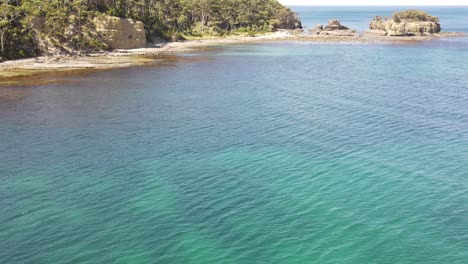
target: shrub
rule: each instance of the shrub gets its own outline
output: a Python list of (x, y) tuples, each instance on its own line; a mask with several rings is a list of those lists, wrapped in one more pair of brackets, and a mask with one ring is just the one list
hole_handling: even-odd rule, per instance
[(428, 21), (437, 23), (439, 22), (439, 18), (435, 16), (432, 16), (425, 12), (420, 10), (416, 10), (412, 9), (413, 10), (408, 10), (394, 13), (392, 18), (395, 22), (408, 21)]

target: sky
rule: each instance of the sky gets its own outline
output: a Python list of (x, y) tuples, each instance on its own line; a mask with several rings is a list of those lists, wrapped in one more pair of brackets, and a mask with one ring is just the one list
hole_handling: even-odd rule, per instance
[(437, 5), (441, 6), (448, 5), (468, 5), (468, 0), (279, 0), (282, 4), (289, 5), (340, 5), (344, 6), (355, 5), (365, 5), (370, 6), (374, 5), (387, 6), (400, 6), (404, 5), (417, 6), (422, 6)]

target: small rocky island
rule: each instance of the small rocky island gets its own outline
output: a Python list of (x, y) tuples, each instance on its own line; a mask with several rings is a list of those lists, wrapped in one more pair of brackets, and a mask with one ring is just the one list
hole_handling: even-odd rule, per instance
[(326, 42), (344, 42), (348, 41), (355, 42), (402, 42), (427, 40), (445, 37), (463, 36), (463, 33), (459, 33), (447, 32), (441, 33), (441, 26), (438, 17), (429, 14), (423, 11), (417, 10), (408, 10), (400, 12), (396, 12), (390, 18), (386, 18), (379, 16), (375, 17), (369, 24), (369, 30), (364, 32), (359, 32), (348, 27), (340, 23), (338, 19), (329, 20), (326, 26), (319, 24), (309, 31), (308, 34), (298, 38), (305, 41)]
[(351, 30), (346, 26), (342, 25), (338, 19), (331, 19), (333, 20), (329, 20), (327, 26), (322, 26), (324, 25), (319, 24), (313, 29), (309, 31), (312, 34), (330, 36), (353, 36), (357, 35), (355, 30)]
[(369, 26), (370, 30), (379, 31), (381, 35), (388, 36), (420, 36), (431, 35), (436, 33), (440, 33), (441, 29), (438, 17), (432, 16), (427, 13), (423, 11), (415, 10), (406, 10), (408, 11), (399, 12), (395, 13), (391, 18), (383, 18), (379, 16), (375, 17), (370, 23)]

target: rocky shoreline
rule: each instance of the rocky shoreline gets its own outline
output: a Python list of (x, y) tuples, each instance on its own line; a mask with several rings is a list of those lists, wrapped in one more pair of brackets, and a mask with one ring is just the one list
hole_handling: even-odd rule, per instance
[(84, 54), (72, 56), (46, 56), (12, 61), (8, 61), (0, 63), (0, 79), (36, 74), (40, 71), (56, 71), (90, 69), (103, 69), (122, 68), (147, 64), (155, 60), (151, 56), (169, 55), (192, 50), (203, 47), (233, 44), (280, 41), (300, 41), (316, 43), (334, 43), (341, 42), (345, 43), (378, 44), (400, 44), (431, 40), (450, 37), (455, 37), (468, 36), (466, 33), (437, 33), (428, 35), (414, 36), (388, 36), (377, 30), (373, 30), (361, 33), (338, 26), (330, 30), (322, 30), (318, 33), (314, 32), (305, 33), (297, 31), (292, 31), (284, 30), (273, 33), (255, 37), (245, 37), (241, 36), (198, 40), (193, 40), (181, 42), (173, 42), (162, 44), (158, 47), (123, 50), (116, 50), (111, 52), (107, 52)]
[(335, 43), (339, 42), (348, 43), (375, 44), (406, 44), (443, 38), (468, 36), (464, 33), (442, 32), (438, 17), (432, 16), (420, 10), (408, 10), (401, 12), (395, 12), (391, 18), (376, 16), (369, 24), (369, 31), (359, 32), (341, 24), (338, 19), (329, 20), (327, 25), (318, 25), (307, 32), (300, 30), (283, 30), (255, 37), (239, 36), (208, 38), (178, 42), (163, 43), (155, 46), (143, 48), (146, 44), (144, 28), (141, 22), (113, 17), (104, 17), (97, 22), (99, 30), (107, 37), (108, 46), (115, 48), (110, 52), (88, 53), (59, 53), (44, 53), (54, 55), (4, 62), (0, 63), (0, 79), (13, 78), (20, 76), (36, 75), (45, 71), (56, 71), (121, 68), (148, 64), (155, 61), (154, 56), (163, 56), (209, 46), (218, 46), (232, 44), (277, 41), (301, 41), (315, 43)]

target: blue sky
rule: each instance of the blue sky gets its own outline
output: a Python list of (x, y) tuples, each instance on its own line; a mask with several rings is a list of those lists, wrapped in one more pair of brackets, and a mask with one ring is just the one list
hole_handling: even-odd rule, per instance
[(468, 5), (468, 0), (407, 0), (278, 0), (282, 3), (286, 5), (382, 5), (387, 6), (410, 5), (416, 6), (441, 5)]

